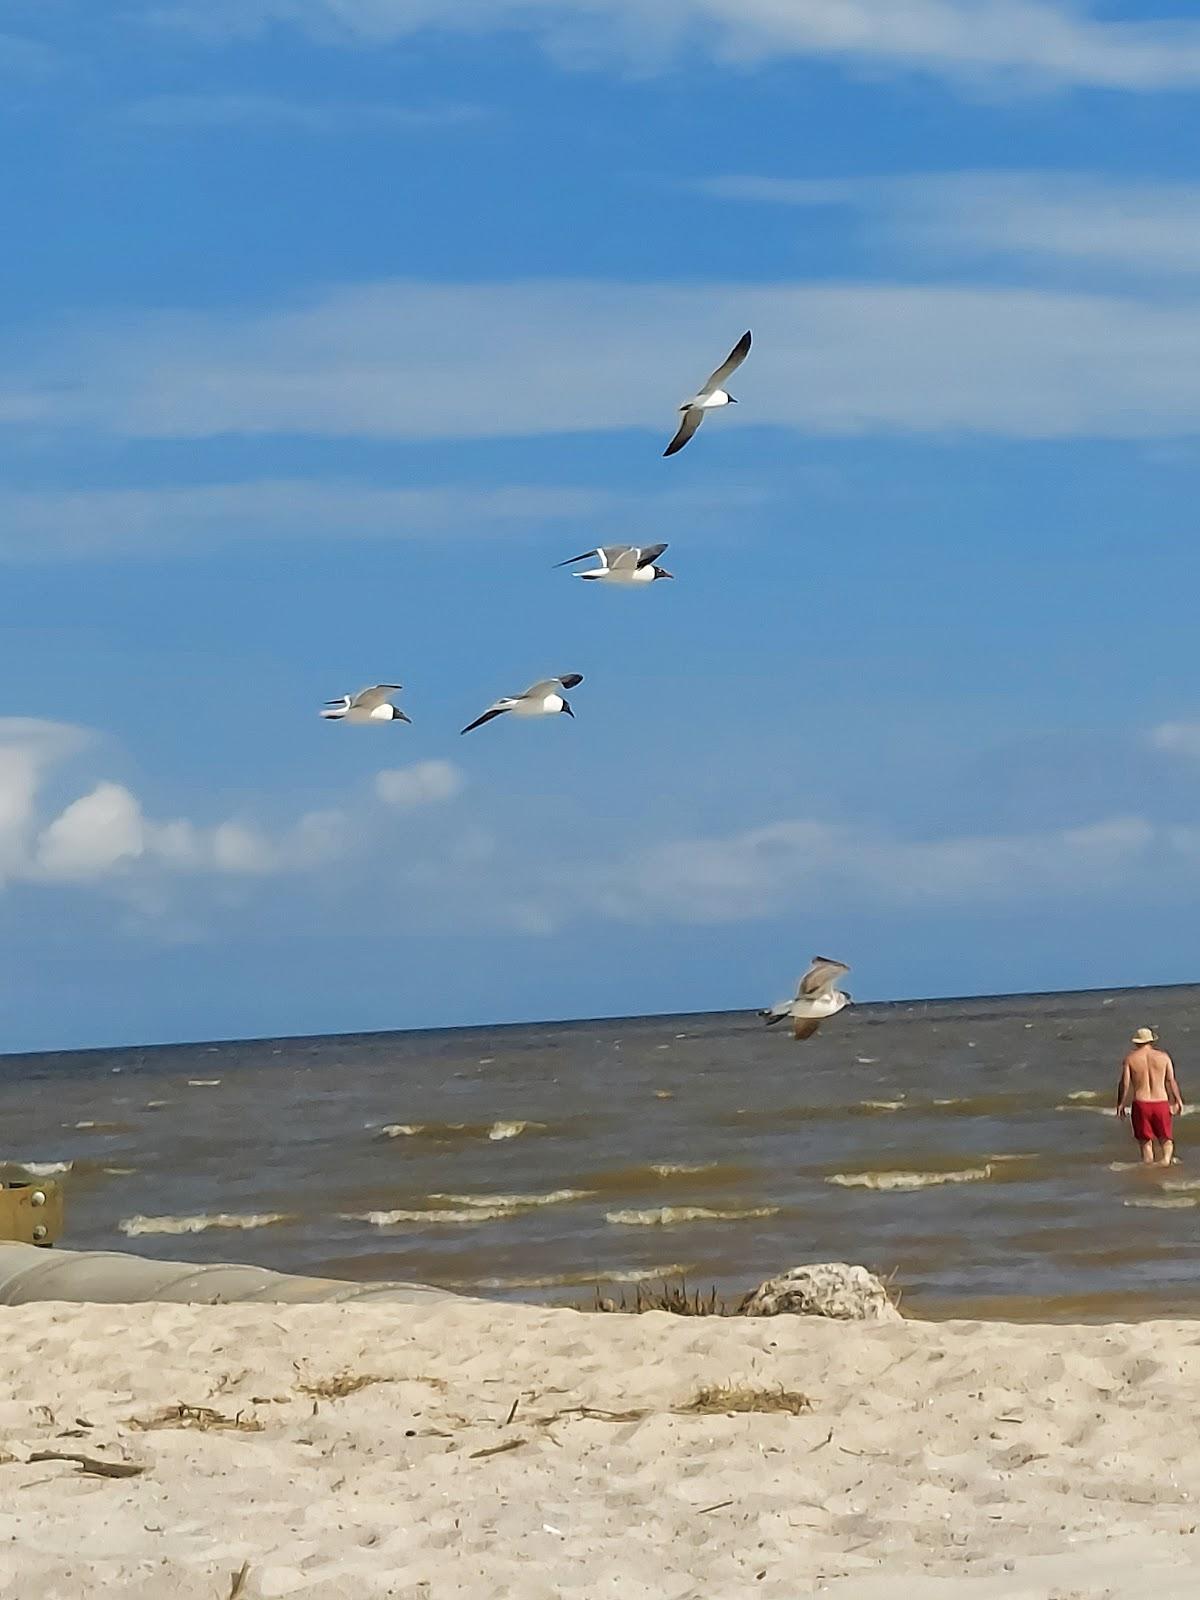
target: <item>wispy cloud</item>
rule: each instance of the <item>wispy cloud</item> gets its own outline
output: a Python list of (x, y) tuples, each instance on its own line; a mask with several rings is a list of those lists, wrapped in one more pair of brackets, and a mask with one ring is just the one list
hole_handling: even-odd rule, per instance
[[(1138, 817), (1118, 817), (1079, 827), (1039, 833), (912, 839), (856, 825), (797, 818), (718, 837), (662, 841), (595, 874), (586, 890), (606, 914), (631, 921), (728, 922), (773, 917), (801, 904), (810, 910), (854, 905), (862, 908), (939, 906), (948, 904), (1035, 903), (1062, 896), (1085, 897), (1113, 890), (1151, 859), (1179, 856), (1182, 843), (1169, 831)], [(1191, 860), (1194, 847), (1181, 851)]]
[[(335, 479), (273, 479), (240, 483), (179, 485), (152, 488), (0, 491), (0, 562), (19, 564), (152, 553), (158, 559), (255, 539), (331, 541), (521, 538), (547, 525), (602, 519), (618, 524), (623, 532), (658, 531), (692, 519), (700, 508), (714, 503), (714, 494), (682, 489), (641, 496), (580, 487), (499, 486), (472, 490), (443, 485), (420, 489), (397, 489)], [(716, 497), (731, 505), (760, 503), (758, 493), (730, 488)]]
[(1164, 753), (1194, 759), (1200, 759), (1200, 722), (1172, 721), (1159, 724), (1147, 733), (1147, 742), (1151, 748)]
[(427, 31), (527, 34), (537, 39), (557, 58), (575, 66), (607, 59), (646, 68), (665, 65), (694, 49), (737, 68), (785, 57), (828, 57), (873, 68), (882, 65), (954, 78), (1001, 78), (1027, 83), (1143, 91), (1200, 85), (1200, 26), (1190, 20), (1108, 20), (1098, 14), (1099, 4), (1048, 0), (460, 0), (450, 7), (439, 0), (156, 0), (145, 12), (155, 21), (186, 27), (211, 38), (247, 37), (272, 27), (297, 26), (324, 40), (376, 45)]
[(1071, 172), (963, 171), (828, 181), (737, 175), (702, 180), (694, 186), (714, 197), (744, 202), (812, 208), (839, 207), (853, 212), (871, 236), (892, 248), (898, 244), (929, 254), (1067, 263), (1074, 269), (1086, 264), (1141, 274), (1200, 275), (1200, 184), (1132, 181)]
[(414, 763), (406, 767), (381, 771), (374, 780), (375, 793), (386, 806), (401, 810), (408, 810), (453, 799), (461, 793), (465, 780), (462, 771), (453, 763), (443, 760), (427, 760)]
[(159, 95), (125, 105), (121, 114), (125, 121), (143, 128), (197, 130), (262, 128), (319, 135), (366, 128), (403, 129), (445, 128), (479, 120), (485, 113), (481, 107), (464, 104), (411, 106), (388, 103), (356, 102), (319, 103), (266, 95), (212, 93)]
[(740, 376), (743, 405), (728, 427), (755, 421), (825, 435), (966, 431), (1029, 439), (1082, 436), (1145, 439), (1177, 436), (1200, 430), (1200, 300), (1017, 288), (877, 283), (645, 285), (556, 281), (463, 285), (393, 282), (341, 289), (290, 311), (130, 315), (29, 339), (9, 360), (8, 394), (0, 393), (0, 415), (147, 439), (279, 434), (409, 439), (526, 436), (638, 427), (665, 434), (681, 394), (743, 327), (755, 329), (755, 353)]

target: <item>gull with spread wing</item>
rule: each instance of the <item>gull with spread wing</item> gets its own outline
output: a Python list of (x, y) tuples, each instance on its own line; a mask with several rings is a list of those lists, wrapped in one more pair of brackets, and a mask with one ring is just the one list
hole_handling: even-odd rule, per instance
[(769, 1027), (790, 1017), (793, 1024), (793, 1037), (798, 1040), (806, 1039), (815, 1034), (822, 1021), (836, 1014), (853, 1001), (850, 995), (837, 989), (837, 981), (850, 970), (848, 965), (832, 959), (815, 956), (808, 970), (799, 981), (794, 999), (780, 1002), (760, 1013)]
[(329, 720), (343, 720), (355, 724), (398, 721), (411, 724), (411, 719), (390, 701), (390, 696), (403, 688), (398, 684), (380, 684), (362, 690), (354, 696), (344, 695), (335, 700), (328, 701), (320, 712), (321, 718)]
[(633, 547), (626, 545), (601, 546), (554, 565), (562, 567), (593, 557), (599, 558), (600, 566), (576, 574), (579, 578), (602, 581), (622, 586), (645, 585), (659, 579), (671, 579), (675, 575), (656, 564), (658, 557), (668, 548), (664, 542), (646, 547)]
[(506, 713), (523, 718), (551, 716), (564, 713), (573, 718), (574, 714), (562, 691), (574, 688), (584, 680), (581, 673), (568, 673), (560, 677), (538, 681), (520, 695), (501, 697), (480, 716), (460, 731), (464, 734)]
[(664, 452), (664, 456), (670, 456), (683, 449), (701, 424), (707, 411), (738, 402), (723, 387), (725, 382), (746, 358), (751, 346), (751, 332), (747, 331), (738, 342), (723, 363), (713, 372), (697, 394), (680, 406), (681, 421), (677, 432)]

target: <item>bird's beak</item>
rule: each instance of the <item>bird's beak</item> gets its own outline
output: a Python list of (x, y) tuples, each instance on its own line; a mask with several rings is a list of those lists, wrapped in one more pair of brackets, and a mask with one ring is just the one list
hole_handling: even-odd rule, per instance
[(656, 569), (657, 575), (658, 578), (673, 579), (675, 575), (661, 567)]
[(402, 721), (411, 725), (411, 718), (404, 712), (398, 708), (396, 708), (396, 714), (394, 720)]
[(562, 711), (569, 716), (574, 717), (573, 710), (568, 702), (564, 701)]
[(727, 398), (729, 398), (729, 403), (738, 403), (737, 399), (731, 395)]

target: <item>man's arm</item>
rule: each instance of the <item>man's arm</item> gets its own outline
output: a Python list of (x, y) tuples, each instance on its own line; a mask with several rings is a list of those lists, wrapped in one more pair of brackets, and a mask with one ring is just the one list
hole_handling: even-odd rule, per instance
[(1174, 1112), (1179, 1113), (1183, 1112), (1183, 1100), (1176, 1079), (1172, 1062), (1168, 1056), (1165, 1083), (1169, 1101)]
[(1116, 1105), (1116, 1114), (1121, 1118), (1125, 1118), (1131, 1084), (1131, 1075), (1127, 1058), (1122, 1064), (1122, 1071), (1118, 1085)]

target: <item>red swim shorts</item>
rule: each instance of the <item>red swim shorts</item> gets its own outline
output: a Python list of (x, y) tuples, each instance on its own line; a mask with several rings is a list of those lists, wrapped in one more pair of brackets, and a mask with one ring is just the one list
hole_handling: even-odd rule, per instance
[(1147, 1102), (1134, 1101), (1131, 1108), (1131, 1124), (1134, 1137), (1140, 1144), (1154, 1140), (1164, 1142), (1172, 1139), (1172, 1116), (1169, 1101)]

